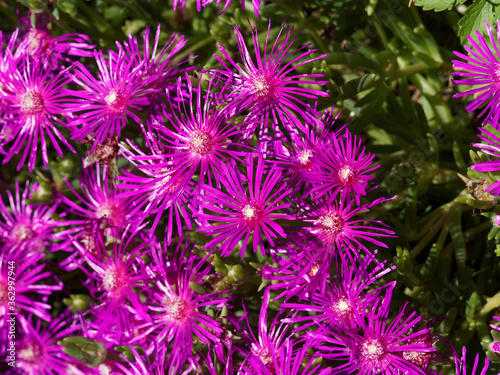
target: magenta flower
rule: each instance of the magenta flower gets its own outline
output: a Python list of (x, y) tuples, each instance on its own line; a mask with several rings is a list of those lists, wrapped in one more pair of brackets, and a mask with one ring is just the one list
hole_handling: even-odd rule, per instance
[(345, 126), (339, 128), (336, 122), (340, 113), (334, 117), (333, 108), (324, 112), (321, 119), (321, 127), (316, 122), (307, 121), (302, 129), (296, 129), (297, 133), (291, 134), (291, 141), (284, 141), (282, 153), (275, 155), (279, 160), (278, 165), (286, 171), (287, 184), (292, 187), (297, 192), (304, 184), (308, 185), (308, 180), (305, 172), (312, 170), (315, 164), (313, 158), (318, 155), (322, 154), (327, 146), (333, 138), (338, 137)]
[(97, 249), (93, 254), (89, 252), (77, 242), (73, 244), (83, 256), (87, 266), (80, 266), (81, 270), (86, 274), (88, 278), (86, 283), (93, 299), (97, 300), (99, 304), (87, 312), (95, 318), (90, 325), (97, 327), (97, 339), (108, 333), (113, 332), (116, 341), (121, 342), (126, 336), (129, 340), (132, 335), (132, 322), (139, 317), (146, 321), (151, 321), (144, 304), (140, 300), (138, 293), (147, 288), (147, 278), (140, 270), (145, 267), (141, 257), (149, 252), (149, 248), (152, 244), (152, 238), (148, 241), (138, 237), (138, 233), (125, 230), (120, 239), (115, 241), (111, 252), (100, 235), (96, 240)]
[[(171, 90), (175, 89), (175, 79), (183, 73), (190, 70), (194, 69), (194, 67), (189, 67), (181, 68), (181, 65), (189, 60), (186, 55), (178, 57), (178, 55), (187, 42), (184, 36), (176, 33), (172, 33), (159, 52), (157, 51), (159, 43), (161, 30), (158, 24), (153, 45), (150, 45), (149, 37), (150, 35), (150, 27), (146, 25), (146, 29), (143, 35), (143, 45), (141, 50), (136, 37), (128, 36), (128, 42), (124, 42), (123, 45), (118, 44), (118, 48), (124, 52), (126, 62), (129, 60), (136, 66), (140, 66), (140, 74), (143, 79), (153, 78), (155, 79), (149, 82), (149, 88), (154, 89), (167, 89), (167, 92)], [(162, 95), (161, 91), (156, 94)]]
[(332, 193), (328, 201), (332, 201), (340, 192), (342, 201), (353, 198), (359, 206), (360, 204), (360, 197), (366, 195), (369, 181), (376, 177), (372, 174), (368, 174), (380, 166), (372, 166), (375, 155), (365, 151), (365, 147), (361, 147), (361, 139), (353, 135), (346, 129), (344, 134), (339, 137), (334, 137), (331, 144), (325, 148), (324, 153), (320, 153), (313, 158), (318, 167), (304, 173), (305, 177), (312, 186), (310, 192), (316, 199), (328, 193)]
[(66, 34), (56, 37), (52, 37), (52, 33), (48, 27), (49, 19), (42, 13), (36, 13), (36, 24), (34, 28), (31, 23), (31, 12), (28, 12), (26, 16), (18, 19), (22, 26), (20, 36), (21, 39), (18, 48), (20, 51), (24, 51), (34, 59), (38, 58), (38, 52), (47, 64), (54, 68), (58, 67), (57, 60), (59, 59), (69, 62), (73, 60), (64, 55), (77, 56), (92, 57), (95, 46), (91, 44), (90, 38), (85, 34)]
[(255, 356), (249, 357), (247, 361), (249, 366), (244, 365), (240, 369), (240, 373), (246, 375), (272, 375), (276, 374), (285, 375), (325, 375), (333, 373), (333, 369), (329, 367), (323, 369), (321, 364), (314, 364), (315, 357), (311, 357), (307, 352), (310, 347), (306, 344), (300, 349), (294, 349), (294, 342), (289, 336), (277, 350), (272, 346), (270, 355), (271, 360), (268, 364), (264, 363), (265, 359)]
[(65, 108), (66, 100), (63, 88), (70, 80), (65, 69), (53, 76), (50, 70), (44, 68), (41, 56), (36, 60), (25, 59), (18, 65), (14, 58), (7, 54), (7, 61), (8, 71), (4, 72), (0, 70), (0, 85), (4, 86), (0, 93), (0, 110), (6, 118), (6, 122), (3, 126), (4, 144), (11, 143), (10, 149), (6, 153), (3, 164), (7, 163), (13, 156), (23, 152), (16, 169), (21, 170), (29, 154), (29, 160), (28, 164), (30, 173), (34, 169), (36, 160), (39, 141), (42, 149), (42, 158), (44, 166), (48, 168), (48, 158), (46, 138), (49, 138), (57, 153), (62, 158), (63, 153), (59, 145), (58, 140), (70, 150), (76, 152), (57, 128), (56, 123), (65, 127), (69, 126), (58, 117), (62, 115), (69, 115), (69, 111)]
[(83, 203), (84, 207), (77, 204), (74, 199), (70, 199), (62, 194), (58, 195), (59, 199), (68, 207), (68, 211), (85, 219), (84, 220), (76, 221), (73, 223), (81, 227), (78, 229), (83, 229), (82, 224), (90, 220), (100, 220), (114, 229), (115, 235), (119, 228), (126, 225), (126, 216), (132, 208), (130, 199), (117, 197), (118, 191), (116, 190), (115, 183), (110, 175), (112, 172), (105, 164), (102, 168), (99, 163), (95, 163), (94, 167), (84, 168), (83, 172), (80, 176), (80, 186), (83, 196), (77, 193), (68, 180), (66, 180), (67, 185), (76, 198)]
[(457, 72), (453, 72), (452, 75), (465, 78), (461, 80), (454, 80), (453, 83), (464, 85), (479, 85), (481, 86), (454, 95), (454, 97), (462, 97), (468, 95), (473, 95), (474, 99), (465, 107), (468, 113), (484, 106), (478, 117), (486, 115), (483, 124), (490, 122), (493, 127), (497, 128), (499, 124), (500, 114), (500, 84), (499, 75), (500, 73), (499, 34), (500, 21), (497, 21), (497, 38), (493, 37), (491, 29), (487, 21), (485, 21), (487, 32), (493, 48), (489, 46), (487, 42), (480, 32), (476, 30), (476, 33), (479, 43), (475, 42), (472, 37), (468, 35), (468, 39), (473, 48), (466, 46), (463, 48), (470, 54), (467, 56), (454, 50), (454, 54), (465, 61), (461, 61), (453, 60), (453, 67), (463, 71)]
[[(245, 44), (245, 39), (239, 26), (234, 26), (243, 66), (237, 64), (223, 47), (219, 47), (225, 59), (215, 56), (225, 70), (215, 70), (215, 74), (230, 80), (229, 86), (234, 106), (240, 110), (245, 109), (249, 111), (248, 118), (254, 122), (254, 126), (248, 130), (252, 131), (259, 126), (258, 138), (261, 144), (265, 146), (272, 138), (279, 150), (282, 133), (279, 127), (278, 118), (289, 133), (294, 133), (293, 126), (302, 127), (301, 119), (309, 119), (314, 123), (317, 112), (306, 104), (306, 100), (329, 96), (326, 92), (314, 89), (302, 88), (299, 84), (326, 84), (328, 81), (315, 81), (323, 74), (293, 74), (296, 68), (325, 57), (325, 55), (301, 61), (313, 54), (317, 50), (306, 50), (311, 44), (306, 45), (293, 52), (288, 52), (298, 36), (292, 37), (293, 27), (287, 27), (284, 33), (284, 24), (271, 47), (269, 43), (269, 35), (271, 28), (271, 19), (268, 28), (268, 33), (262, 54), (256, 25), (251, 30), (255, 53), (255, 63)], [(268, 135), (268, 125), (272, 125), (274, 136)], [(237, 72), (233, 72), (233, 67)]]
[[(222, 256), (228, 256), (239, 241), (243, 238), (240, 256), (244, 256), (249, 238), (253, 236), (253, 249), (256, 253), (259, 247), (263, 256), (265, 252), (264, 237), (269, 242), (271, 246), (275, 246), (273, 238), (287, 237), (283, 229), (274, 219), (294, 220), (294, 216), (279, 212), (290, 206), (290, 203), (282, 203), (285, 197), (290, 194), (291, 189), (287, 189), (281, 181), (282, 171), (273, 164), (266, 172), (263, 158), (259, 155), (256, 169), (254, 172), (254, 162), (252, 156), (248, 159), (246, 180), (241, 174), (234, 163), (221, 166), (219, 179), (226, 192), (220, 190), (204, 184), (199, 204), (200, 208), (199, 212), (195, 214), (201, 221), (200, 229), (196, 231), (204, 232), (207, 236), (212, 235), (216, 236), (206, 244), (204, 248), (210, 248), (219, 243)], [(243, 180), (249, 181), (243, 185)], [(244, 185), (248, 186), (248, 191)]]
[[(317, 325), (322, 325), (338, 327), (346, 330), (351, 329), (358, 330), (358, 318), (359, 314), (366, 316), (370, 315), (373, 320), (381, 315), (385, 315), (390, 303), (392, 292), (395, 286), (395, 282), (389, 282), (378, 288), (371, 287), (376, 280), (394, 269), (393, 267), (383, 269), (383, 264), (376, 264), (373, 270), (368, 274), (369, 263), (376, 262), (374, 258), (366, 255), (365, 259), (350, 260), (339, 252), (333, 260), (337, 271), (334, 278), (330, 276), (324, 290), (317, 290), (308, 297), (309, 303), (282, 303), (280, 308), (290, 308), (294, 311), (302, 311), (307, 313), (301, 316), (283, 319), (285, 323), (296, 323), (303, 324), (293, 332), (304, 330)], [(309, 315), (312, 311), (315, 315)]]
[[(278, 362), (281, 358), (278, 357), (282, 347), (286, 345), (288, 324), (279, 323), (279, 314), (276, 316), (268, 327), (268, 318), (270, 295), (270, 289), (266, 288), (264, 292), (261, 310), (259, 316), (258, 337), (255, 337), (249, 323), (246, 310), (244, 316), (235, 323), (245, 344), (241, 351), (246, 357), (240, 368), (240, 372), (244, 370), (248, 372), (254, 366), (262, 367), (268, 370), (274, 368), (274, 364)], [(242, 326), (242, 323), (245, 318), (248, 329)]]
[(268, 287), (274, 290), (283, 290), (275, 299), (280, 299), (284, 297), (285, 301), (296, 295), (299, 301), (315, 293), (317, 290), (324, 291), (329, 277), (331, 263), (333, 258), (330, 253), (324, 251), (315, 244), (306, 242), (293, 245), (287, 244), (288, 246), (284, 253), (287, 258), (275, 256), (275, 260), (280, 266), (276, 268), (268, 266), (264, 266), (263, 277), (267, 281), (275, 281)]
[(168, 250), (165, 245), (157, 247), (151, 254), (153, 261), (148, 267), (154, 286), (152, 290), (152, 302), (149, 306), (153, 322), (136, 327), (139, 333), (131, 342), (147, 338), (150, 343), (147, 349), (147, 355), (151, 354), (159, 342), (166, 341), (168, 345), (161, 345), (158, 349), (157, 360), (162, 363), (166, 360), (167, 366), (173, 374), (182, 369), (185, 363), (195, 361), (193, 354), (193, 335), (207, 345), (220, 342), (220, 337), (223, 331), (218, 322), (204, 313), (203, 308), (209, 306), (220, 308), (228, 303), (229, 298), (217, 295), (221, 292), (202, 294), (197, 293), (189, 286), (190, 282), (200, 283), (210, 270), (210, 265), (206, 259), (200, 259), (192, 253), (194, 245), (179, 239), (173, 256), (164, 256)]
[[(207, 178), (210, 187), (222, 163), (231, 160), (241, 161), (238, 158), (249, 153), (236, 150), (244, 146), (231, 140), (245, 132), (241, 127), (245, 125), (229, 119), (231, 115), (227, 110), (227, 106), (221, 108), (220, 103), (226, 101), (226, 95), (222, 93), (218, 94), (213, 92), (214, 84), (213, 79), (209, 79), (207, 91), (202, 89), (202, 76), (198, 81), (198, 87), (193, 87), (192, 79), (186, 73), (187, 93), (183, 93), (185, 86), (179, 77), (177, 87), (177, 94), (180, 102), (178, 110), (173, 104), (169, 113), (164, 114), (171, 120), (169, 126), (156, 126), (160, 139), (158, 147), (167, 152), (162, 156), (172, 164), (176, 165), (177, 175), (182, 176), (182, 186), (191, 180), (195, 173), (199, 176), (198, 190)], [(189, 108), (185, 103), (189, 102)]]
[(376, 239), (376, 237), (395, 237), (393, 231), (384, 228), (380, 228), (374, 225), (389, 227), (378, 220), (354, 219), (357, 215), (386, 200), (385, 198), (380, 198), (368, 204), (356, 207), (353, 207), (354, 202), (350, 200), (347, 204), (341, 196), (340, 201), (330, 199), (327, 194), (324, 200), (320, 198), (310, 205), (306, 205), (302, 202), (298, 202), (297, 206), (299, 213), (296, 217), (310, 224), (310, 226), (296, 228), (302, 232), (297, 234), (309, 241), (314, 241), (321, 247), (332, 251), (343, 248), (358, 253), (360, 249), (368, 250), (362, 242), (366, 241), (385, 248), (389, 247), (386, 244)]
[(4, 219), (0, 223), (0, 250), (4, 253), (19, 253), (22, 249), (26, 250), (30, 253), (35, 252), (41, 252), (56, 245), (50, 242), (54, 240), (62, 239), (73, 230), (60, 231), (55, 234), (54, 229), (64, 224), (64, 222), (59, 222), (50, 217), (56, 212), (57, 204), (51, 205), (42, 204), (38, 205), (25, 203), (27, 199), (31, 199), (39, 184), (35, 183), (30, 188), (29, 181), (26, 181), (25, 188), (21, 196), (19, 184), (17, 181), (16, 186), (15, 197), (9, 190), (7, 193), (10, 205), (10, 209), (5, 205), (3, 201), (0, 201), (0, 213)]
[[(500, 137), (496, 135), (491, 131), (484, 128), (480, 128), (479, 131), (484, 134), (479, 134), (478, 137), (487, 143), (476, 143), (471, 145), (480, 148), (484, 152), (498, 159), (495, 160), (482, 162), (472, 165), (471, 168), (476, 170), (479, 172), (496, 172), (500, 170)], [(485, 189), (485, 191), (491, 194), (496, 195), (500, 195), (500, 181), (494, 183), (490, 186)]]
[(191, 206), (193, 190), (193, 182), (186, 181), (185, 175), (181, 174), (175, 163), (166, 159), (164, 155), (161, 154), (155, 143), (152, 155), (147, 155), (129, 141), (130, 150), (122, 145), (123, 155), (144, 175), (140, 176), (123, 169), (121, 170), (123, 175), (116, 178), (124, 182), (116, 187), (123, 190), (117, 197), (131, 199), (134, 206), (128, 214), (127, 219), (136, 222), (137, 225), (146, 219), (147, 215), (153, 214), (155, 217), (150, 232), (154, 232), (164, 213), (168, 216), (167, 232), (168, 244), (171, 240), (175, 222), (179, 236), (183, 234), (182, 224), (183, 220), (190, 231), (191, 227), (191, 218), (186, 208)]
[(418, 354), (421, 354), (427, 358), (428, 353), (434, 353), (435, 349), (424, 340), (420, 341), (415, 339), (421, 337), (426, 337), (430, 330), (429, 328), (416, 330), (418, 324), (421, 320), (421, 316), (416, 316), (416, 311), (409, 314), (405, 313), (406, 303), (401, 309), (398, 315), (388, 324), (386, 316), (378, 317), (374, 319), (368, 315), (357, 320), (360, 333), (330, 330), (323, 330), (322, 332), (309, 334), (313, 337), (324, 341), (324, 344), (319, 344), (317, 348), (324, 358), (344, 362), (335, 367), (335, 374), (355, 372), (360, 375), (373, 375), (378, 374), (389, 375), (401, 373), (420, 375), (425, 375), (424, 370), (420, 368)]
[[(28, 256), (22, 254), (7, 254), (0, 251), (0, 325), (6, 324), (6, 320), (10, 317), (10, 313), (25, 313), (33, 314), (46, 321), (50, 321), (51, 317), (50, 312), (51, 306), (45, 302), (48, 296), (55, 291), (62, 290), (63, 284), (53, 278), (52, 272), (45, 270), (44, 272), (45, 265), (43, 261), (45, 257), (43, 253), (33, 253)], [(8, 298), (13, 296), (15, 300)]]
[(95, 51), (94, 55), (99, 69), (99, 79), (95, 78), (82, 63), (76, 62), (75, 72), (73, 76), (73, 81), (84, 89), (83, 91), (64, 90), (64, 93), (73, 97), (68, 100), (68, 110), (74, 113), (79, 111), (80, 114), (74, 117), (70, 125), (74, 128), (72, 138), (81, 141), (90, 135), (94, 140), (92, 151), (107, 138), (121, 135), (121, 130), (126, 124), (128, 118), (132, 118), (136, 123), (140, 124), (141, 120), (132, 110), (140, 111), (149, 102), (146, 94), (150, 93), (154, 90), (145, 88), (157, 77), (151, 77), (142, 80), (141, 65), (137, 66), (134, 59), (128, 59), (121, 49), (118, 54), (111, 54), (109, 61), (104, 58), (102, 51)]
[[(33, 325), (31, 317), (27, 320), (18, 315), (16, 323), (17, 331), (15, 341), (16, 361), (16, 365), (23, 370), (22, 374), (33, 375), (57, 375), (71, 373), (77, 375), (83, 375), (88, 373), (79, 370), (73, 363), (75, 363), (74, 359), (64, 353), (61, 346), (56, 343), (67, 336), (73, 335), (81, 327), (77, 324), (68, 325), (67, 321), (69, 317), (69, 313), (64, 313), (52, 321), (47, 325), (42, 327), (40, 319)], [(10, 374), (18, 374), (18, 370), (13, 370)]]

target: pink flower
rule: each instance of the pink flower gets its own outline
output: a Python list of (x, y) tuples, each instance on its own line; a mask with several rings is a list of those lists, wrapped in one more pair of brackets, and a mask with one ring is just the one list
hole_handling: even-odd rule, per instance
[(282, 203), (285, 197), (290, 194), (291, 189), (287, 189), (281, 181), (282, 171), (273, 164), (266, 172), (263, 158), (259, 156), (255, 172), (253, 158), (249, 158), (245, 180), (249, 183), (243, 184), (244, 178), (233, 163), (228, 166), (221, 165), (219, 181), (224, 187), (226, 192), (207, 185), (203, 186), (199, 204), (200, 210), (195, 215), (201, 220), (200, 231), (215, 237), (206, 244), (204, 248), (210, 248), (216, 244), (221, 243), (220, 249), (223, 256), (229, 255), (239, 241), (243, 238), (243, 242), (240, 252), (240, 257), (244, 256), (249, 238), (253, 236), (253, 249), (256, 253), (260, 247), (261, 254), (265, 254), (264, 237), (274, 247), (273, 238), (286, 237), (282, 227), (273, 220), (278, 219), (293, 220), (294, 216), (279, 212), (290, 206), (290, 203)]

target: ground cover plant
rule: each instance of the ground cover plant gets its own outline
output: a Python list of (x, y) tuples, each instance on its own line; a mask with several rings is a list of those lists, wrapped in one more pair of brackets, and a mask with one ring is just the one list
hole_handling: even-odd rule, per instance
[(486, 0), (325, 0), (303, 1), (100, 0), (14, 1), (0, 1), (0, 216), (0, 372), (10, 374), (429, 374), (497, 374), (500, 370), (500, 209), (497, 202), (500, 194), (500, 28), (497, 4)]

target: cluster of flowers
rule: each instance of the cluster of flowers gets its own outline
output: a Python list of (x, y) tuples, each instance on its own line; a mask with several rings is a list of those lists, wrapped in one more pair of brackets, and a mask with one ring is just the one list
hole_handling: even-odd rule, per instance
[[(147, 28), (141, 49), (135, 36), (118, 45), (117, 51), (94, 51), (87, 37), (78, 34), (54, 38), (43, 24), (33, 30), (28, 24), (23, 31), (0, 37), (5, 45), (0, 56), (0, 150), (6, 163), (20, 152), (19, 170), (29, 155), (28, 170), (35, 169), (37, 144), (41, 143), (43, 165), (49, 166), (46, 133), (58, 155), (63, 156), (57, 140), (75, 152), (68, 138), (91, 145), (77, 189), (66, 179), (67, 188), (58, 187), (52, 204), (29, 203), (38, 186), (27, 182), (23, 192), (17, 183), (15, 196), (8, 192), (10, 207), (1, 202), (0, 303), (0, 353), (6, 358), (8, 303), (6, 264), (16, 263), (16, 309), (18, 320), (15, 345), (17, 365), (10, 373), (47, 374), (139, 374), (196, 372), (202, 368), (214, 374), (223, 365), (227, 374), (302, 374), (357, 373), (362, 374), (437, 373), (429, 368), (438, 355), (433, 345), (438, 339), (421, 317), (404, 305), (395, 317), (389, 313), (394, 282), (384, 283), (382, 279), (390, 270), (366, 245), (388, 247), (379, 239), (395, 235), (384, 224), (362, 215), (386, 199), (365, 200), (374, 176), (373, 156), (363, 148), (361, 139), (336, 124), (333, 109), (321, 115), (310, 103), (327, 94), (317, 88), (321, 74), (298, 74), (295, 69), (317, 59), (308, 44), (292, 52), (293, 28), (283, 26), (274, 43), (268, 36), (262, 49), (256, 27), (252, 28), (254, 58), (247, 48), (241, 28), (234, 27), (241, 58), (240, 64), (220, 45), (221, 56), (215, 56), (222, 68), (195, 74), (181, 51), (187, 41), (174, 33), (163, 48), (159, 49), (160, 28), (151, 46)], [(238, 253), (242, 258), (252, 251), (273, 260), (273, 266), (263, 265), (259, 271), (266, 286), (256, 336), (252, 331), (247, 313), (238, 318), (231, 309), (240, 303), (230, 292), (238, 272), (228, 275), (212, 270), (216, 259)], [(65, 287), (52, 271), (58, 268), (67, 272), (78, 270), (87, 276), (83, 284), (92, 299), (91, 307), (80, 313), (63, 312), (54, 319), (48, 300)], [(93, 55), (99, 70), (96, 79), (87, 66), (71, 57)], [(141, 134), (140, 140), (129, 139), (118, 143), (121, 132), (135, 126)], [(268, 324), (269, 304), (273, 293), (282, 310)], [(465, 360), (456, 354), (457, 372), (465, 374)], [(206, 235), (192, 242), (193, 229)], [(129, 356), (120, 357), (118, 348), (128, 347)], [(165, 239), (154, 236), (164, 225)], [(118, 174), (116, 164), (125, 165)], [(77, 342), (68, 337), (81, 335)], [(77, 359), (96, 367), (91, 369)], [(63, 261), (55, 261), (63, 253)]]

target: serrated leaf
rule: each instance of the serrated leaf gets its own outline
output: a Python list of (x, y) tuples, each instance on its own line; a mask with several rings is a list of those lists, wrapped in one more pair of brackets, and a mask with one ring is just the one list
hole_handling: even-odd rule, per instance
[(482, 34), (486, 34), (485, 21), (488, 21), (489, 25), (493, 25), (497, 19), (500, 8), (499, 5), (489, 1), (479, 0), (475, 0), (473, 4), (467, 9), (463, 18), (458, 22), (459, 28), (458, 35), (460, 38), (462, 43), (466, 43), (468, 35), (474, 34), (475, 30), (479, 30)]
[(437, 12), (445, 10), (448, 10), (453, 8), (460, 4), (464, 3), (467, 0), (416, 0), (415, 3), (416, 6), (422, 6), (424, 11), (425, 10), (433, 10)]

